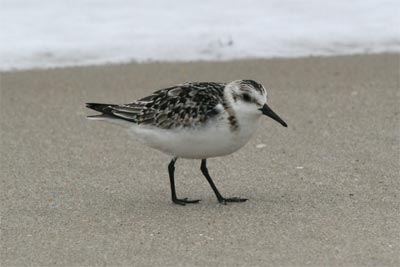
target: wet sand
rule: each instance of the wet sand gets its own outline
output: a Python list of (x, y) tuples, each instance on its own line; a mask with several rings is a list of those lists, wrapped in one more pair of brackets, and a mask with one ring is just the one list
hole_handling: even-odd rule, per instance
[[(399, 266), (400, 199), (399, 194), (400, 126), (399, 54), (382, 54), (319, 58), (252, 60), (221, 62), (163, 63), (113, 65), (1, 73), (1, 265), (6, 266), (95, 266), (99, 265), (174, 266)], [(127, 103), (161, 88), (186, 81), (229, 81), (243, 78), (253, 79), (265, 84), (269, 92), (269, 105), (290, 125), (286, 129), (270, 119), (265, 118), (250, 143), (234, 155), (209, 160), (209, 170), (223, 196), (249, 197), (247, 203), (220, 205), (199, 169), (200, 161), (179, 160), (176, 166), (177, 196), (203, 199), (198, 205), (177, 206), (171, 203), (167, 166), (169, 158), (129, 138), (128, 134), (116, 126), (86, 120), (85, 115), (95, 113), (83, 107), (85, 102)]]

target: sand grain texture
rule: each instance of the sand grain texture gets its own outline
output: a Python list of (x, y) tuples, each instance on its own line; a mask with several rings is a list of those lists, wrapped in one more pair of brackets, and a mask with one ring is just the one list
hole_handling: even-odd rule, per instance
[[(94, 266), (98, 265), (177, 266), (399, 266), (400, 245), (399, 160), (399, 54), (384, 54), (323, 58), (252, 60), (226, 62), (160, 63), (117, 65), (1, 73), (1, 266)], [(289, 125), (287, 129), (266, 118), (249, 144), (239, 152), (226, 157), (209, 160), (209, 169), (223, 195), (249, 197), (249, 201), (243, 204), (219, 205), (199, 169), (200, 161), (179, 160), (176, 167), (177, 190), (180, 197), (202, 198), (201, 204), (182, 207), (171, 204), (167, 168), (168, 158), (128, 138), (127, 134), (115, 126), (85, 120), (85, 115), (94, 113), (84, 108), (84, 102), (106, 102), (125, 103), (146, 95), (154, 90), (185, 81), (229, 81), (243, 78), (255, 79), (269, 87), (270, 105)]]

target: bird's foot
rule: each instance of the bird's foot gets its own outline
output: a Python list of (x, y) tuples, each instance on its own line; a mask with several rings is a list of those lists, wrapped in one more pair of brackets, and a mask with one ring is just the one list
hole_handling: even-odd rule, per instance
[(229, 202), (244, 202), (248, 200), (249, 199), (244, 198), (234, 197), (230, 198), (224, 198), (218, 199), (219, 203), (226, 205)]
[(197, 203), (201, 200), (200, 199), (196, 200), (191, 200), (187, 198), (183, 198), (185, 199), (172, 199), (172, 201), (176, 204), (183, 205), (183, 206), (187, 204), (192, 204)]

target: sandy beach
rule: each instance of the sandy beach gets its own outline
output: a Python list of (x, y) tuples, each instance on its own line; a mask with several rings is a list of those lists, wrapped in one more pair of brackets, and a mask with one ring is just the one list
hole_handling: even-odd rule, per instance
[[(315, 57), (291, 59), (249, 60), (222, 62), (159, 63), (113, 65), (10, 72), (1, 73), (0, 87), (1, 167), (1, 266), (288, 266), (400, 266), (400, 195), (399, 191), (400, 155), (400, 125), (399, 54), (380, 54), (332, 57)], [(128, 134), (117, 126), (85, 120), (85, 116), (94, 113), (83, 106), (85, 102), (126, 103), (145, 96), (155, 90), (186, 81), (230, 81), (243, 78), (256, 80), (264, 84), (269, 92), (269, 105), (290, 125), (287, 129), (265, 117), (250, 143), (234, 155), (209, 160), (209, 171), (223, 195), (250, 198), (247, 203), (220, 205), (199, 169), (200, 161), (181, 160), (175, 165), (178, 196), (203, 199), (198, 205), (177, 206), (171, 203), (167, 166), (169, 158), (129, 138)]]

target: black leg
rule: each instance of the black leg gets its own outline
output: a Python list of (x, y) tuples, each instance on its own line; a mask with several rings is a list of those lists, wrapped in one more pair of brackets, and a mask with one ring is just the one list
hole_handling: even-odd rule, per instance
[(174, 174), (175, 168), (175, 163), (177, 159), (178, 158), (173, 158), (169, 164), (168, 166), (168, 170), (170, 179), (171, 191), (172, 201), (176, 204), (184, 205), (187, 203), (197, 203), (201, 200), (190, 200), (186, 198), (182, 199), (178, 199), (176, 195), (175, 184)]
[(200, 168), (203, 174), (206, 178), (214, 192), (217, 198), (220, 203), (225, 204), (228, 202), (244, 202), (248, 199), (236, 197), (229, 198), (226, 198), (222, 197), (222, 196), (218, 190), (208, 172), (208, 170), (206, 164), (206, 159), (202, 159), (201, 166), (201, 168)]

